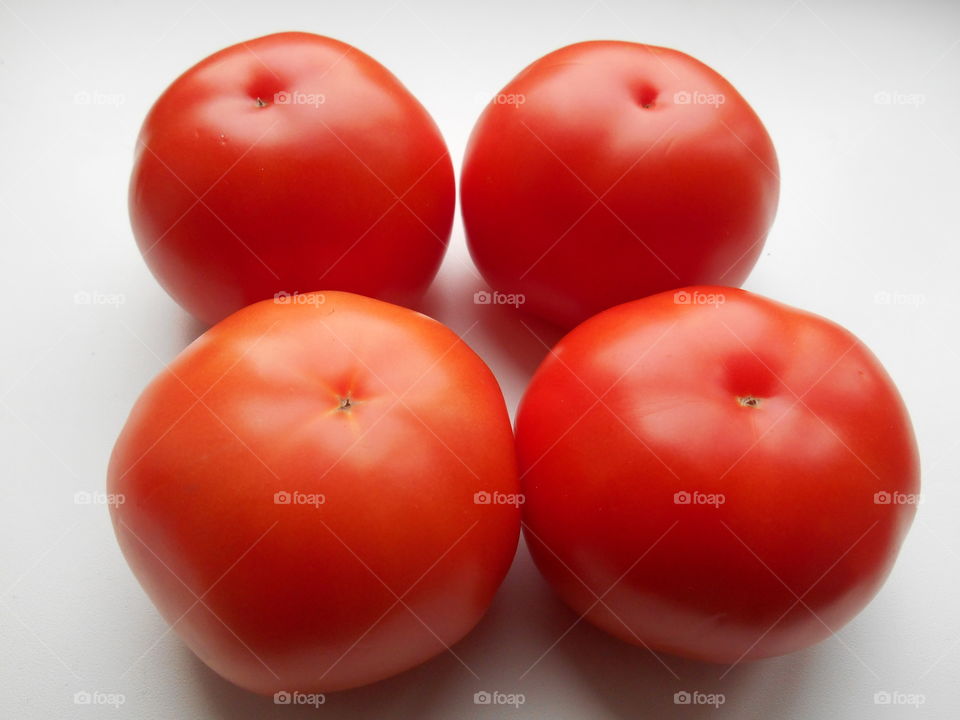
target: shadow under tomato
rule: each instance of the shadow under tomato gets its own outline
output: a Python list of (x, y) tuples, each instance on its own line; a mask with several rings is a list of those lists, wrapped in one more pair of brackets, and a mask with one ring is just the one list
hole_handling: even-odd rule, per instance
[(184, 347), (190, 344), (208, 330), (211, 326), (191, 316), (184, 311), (184, 315), (186, 316), (180, 324), (180, 329), (184, 342)]
[(415, 309), (436, 319), (452, 329), (488, 364), (500, 383), (509, 407), (514, 407), (528, 384), (530, 378), (550, 349), (563, 334), (562, 330), (512, 305), (483, 302), (493, 292), (472, 267), (457, 265), (438, 277)]
[(397, 718), (401, 720), (428, 717), (446, 688), (456, 683), (458, 672), (465, 672), (456, 660), (448, 655), (439, 656), (407, 672), (361, 688), (324, 694), (323, 705), (287, 705), (275, 703), (273, 698), (254, 694), (233, 685), (208, 668), (191, 653), (196, 669), (195, 675), (202, 691), (203, 703), (196, 717), (227, 720), (261, 720), (265, 718), (316, 718), (320, 712), (325, 718), (378, 719), (386, 717)]
[[(797, 716), (796, 705), (801, 702), (805, 687), (822, 687), (822, 679), (811, 676), (827, 664), (817, 661), (817, 655), (824, 650), (820, 647), (782, 657), (741, 663), (733, 667), (691, 660), (632, 645), (610, 636), (585, 621), (580, 621), (554, 650), (559, 657), (555, 662), (572, 667), (604, 705), (610, 717), (636, 718), (641, 710), (643, 717), (668, 718), (787, 718)], [(563, 605), (563, 620), (556, 627), (558, 635), (578, 619), (573, 612)], [(699, 703), (685, 703), (675, 693), (699, 693)], [(562, 605), (561, 601), (551, 593), (553, 604)], [(705, 701), (710, 696), (715, 697), (715, 705)]]

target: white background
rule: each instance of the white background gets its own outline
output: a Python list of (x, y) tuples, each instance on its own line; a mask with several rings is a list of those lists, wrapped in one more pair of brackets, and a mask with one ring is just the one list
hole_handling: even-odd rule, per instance
[[(0, 387), (0, 718), (239, 718), (321, 716), (333, 718), (639, 718), (643, 717), (960, 718), (960, 544), (958, 471), (958, 201), (960, 4), (943, 2), (627, 2), (623, 0), (470, 4), (400, 0), (396, 3), (282, 2), (44, 3), (0, 0), (0, 236), (2, 240)], [(202, 330), (158, 288), (136, 250), (127, 221), (126, 190), (136, 132), (150, 104), (177, 74), (207, 54), (238, 41), (290, 28), (326, 34), (356, 45), (390, 67), (435, 116), (458, 166), (468, 133), (484, 102), (525, 65), (552, 49), (581, 39), (616, 38), (675, 47), (702, 59), (730, 79), (758, 111), (775, 142), (782, 170), (782, 200), (772, 233), (747, 288), (829, 316), (853, 330), (877, 353), (898, 383), (915, 422), (924, 464), (924, 502), (890, 579), (873, 603), (837, 636), (801, 653), (726, 669), (664, 657), (679, 680), (644, 650), (620, 643), (581, 623), (544, 655), (576, 619), (553, 598), (523, 549), (485, 620), (455, 650), (470, 670), (449, 654), (379, 685), (330, 696), (318, 712), (279, 706), (235, 688), (204, 667), (167, 629), (123, 562), (104, 505), (76, 505), (76, 491), (102, 491), (109, 449), (143, 385)], [(447, 260), (423, 308), (463, 334), (498, 374), (511, 411), (546, 347), (510, 313), (471, 302), (481, 284), (469, 263), (458, 215)], [(686, 689), (725, 694), (721, 709), (674, 706), (673, 692)], [(525, 694), (519, 709), (474, 706), (473, 692), (484, 689)], [(75, 691), (123, 693), (121, 708), (74, 705)], [(923, 694), (920, 708), (876, 706), (877, 691)], [(116, 294), (120, 306), (76, 304), (77, 292)], [(526, 320), (547, 344), (558, 338), (546, 325)], [(894, 94), (889, 105), (875, 101), (884, 92)]]

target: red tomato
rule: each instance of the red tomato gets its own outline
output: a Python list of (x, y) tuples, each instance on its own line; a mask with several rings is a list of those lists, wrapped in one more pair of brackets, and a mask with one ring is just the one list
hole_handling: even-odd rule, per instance
[(124, 501), (111, 509), (114, 527), (127, 562), (162, 615), (201, 660), (230, 681), (261, 694), (283, 691), (322, 692), (370, 683), (421, 663), (460, 639), (479, 621), (513, 559), (519, 536), (516, 461), (508, 415), (495, 378), (479, 358), (445, 326), (419, 313), (364, 297), (337, 292), (303, 295), (282, 304), (267, 300), (237, 312), (201, 336), (149, 385), (134, 407), (110, 458), (108, 486)]
[(132, 226), (140, 249), (153, 274), (180, 305), (202, 320), (212, 324), (238, 308), (281, 292), (311, 291), (319, 287), (347, 290), (401, 303), (411, 303), (426, 289), (437, 271), (449, 239), (455, 198), (452, 164), (440, 133), (425, 109), (387, 69), (357, 49), (333, 39), (302, 33), (281, 33), (235, 45), (210, 56), (180, 76), (161, 96), (148, 115), (139, 136), (129, 198)]
[(472, 259), (490, 284), (501, 292), (525, 294), (527, 309), (567, 328), (612, 305), (686, 284), (741, 284), (756, 262), (775, 214), (779, 192), (778, 165), (772, 142), (754, 111), (726, 79), (694, 58), (674, 50), (625, 42), (585, 42), (562, 48), (534, 62), (509, 83), (481, 115), (468, 143), (461, 180), (461, 204)]
[(909, 418), (895, 387), (875, 356), (850, 332), (822, 318), (734, 288), (693, 287), (624, 304), (588, 320), (563, 338), (536, 373), (519, 409), (516, 428), (528, 545), (540, 570), (567, 604), (597, 626), (626, 641), (693, 658), (725, 663), (791, 652), (823, 639), (854, 617), (876, 593), (889, 572), (914, 515), (919, 487), (918, 456)]

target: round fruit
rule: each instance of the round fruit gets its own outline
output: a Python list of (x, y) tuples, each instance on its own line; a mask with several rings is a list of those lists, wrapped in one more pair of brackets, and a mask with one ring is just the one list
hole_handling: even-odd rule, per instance
[(626, 42), (583, 42), (557, 50), (534, 62), (509, 83), (486, 108), (473, 130), (464, 160), (461, 185), (462, 212), (471, 255), (487, 281), (500, 292), (525, 294), (527, 309), (567, 328), (613, 305), (686, 284), (741, 284), (758, 258), (776, 210), (779, 188), (777, 159), (768, 134), (750, 106), (723, 77), (696, 59), (675, 50)]
[(568, 606), (604, 630), (631, 643), (694, 658), (725, 663), (785, 653), (808, 646), (836, 632), (871, 600), (889, 573), (915, 512), (919, 489), (918, 455), (909, 418), (896, 388), (876, 358), (852, 333), (825, 319), (740, 290), (721, 287), (693, 287), (623, 304), (586, 321), (563, 339), (537, 371), (517, 414), (517, 439), (527, 544), (541, 571)]
[(519, 536), (516, 463), (509, 419), (497, 382), (482, 361), (448, 328), (419, 313), (361, 296), (332, 292), (264, 301), (233, 314), (196, 340), (149, 385), (134, 407), (114, 449), (109, 468), (108, 490), (123, 501), (110, 507), (116, 533), (127, 562), (165, 619), (201, 660), (226, 679), (255, 692), (324, 692), (366, 684), (408, 669), (441, 652), (464, 636), (481, 618), (513, 559)]
[(138, 245), (153, 274), (176, 301), (201, 320), (211, 324), (243, 306), (281, 292), (304, 292), (321, 287), (355, 292), (407, 305), (424, 292), (438, 269), (450, 235), (455, 197), (452, 165), (440, 132), (424, 108), (387, 69), (349, 44), (306, 33), (280, 33), (222, 49), (185, 72), (163, 94), (149, 112), (139, 136), (129, 195), (130, 216)]

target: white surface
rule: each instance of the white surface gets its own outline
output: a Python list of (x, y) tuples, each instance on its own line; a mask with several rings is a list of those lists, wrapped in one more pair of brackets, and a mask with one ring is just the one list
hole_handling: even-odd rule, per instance
[[(0, 466), (0, 718), (239, 718), (321, 716), (333, 718), (625, 718), (629, 717), (960, 718), (960, 543), (958, 474), (958, 198), (960, 5), (946, 2), (863, 2), (645, 3), (617, 0), (457, 5), (413, 0), (382, 4), (266, 2), (54, 3), (0, 0), (0, 224), (3, 241)], [(760, 261), (746, 287), (829, 316), (853, 330), (878, 354), (896, 380), (913, 415), (923, 457), (925, 500), (892, 575), (875, 601), (838, 636), (802, 653), (725, 670), (666, 657), (679, 682), (644, 650), (624, 645), (580, 623), (550, 649), (576, 619), (554, 600), (523, 549), (487, 617), (455, 650), (479, 680), (449, 654), (380, 685), (328, 697), (320, 712), (279, 706), (236, 689), (202, 666), (167, 629), (122, 561), (103, 505), (76, 505), (74, 493), (102, 491), (108, 453), (131, 405), (146, 382), (200, 330), (155, 284), (137, 253), (126, 218), (126, 187), (136, 133), (148, 106), (177, 74), (209, 53), (234, 42), (285, 29), (309, 30), (342, 39), (373, 55), (397, 74), (436, 117), (458, 166), (468, 133), (485, 100), (526, 64), (554, 48), (582, 39), (617, 38), (677, 47), (707, 62), (730, 79), (755, 107), (775, 140), (783, 177), (779, 215)], [(471, 301), (480, 284), (470, 265), (458, 216), (448, 257), (424, 307), (443, 321), (465, 336), (499, 376), (511, 410), (546, 348), (511, 315)], [(718, 710), (673, 705), (674, 691), (723, 692), (727, 702)], [(526, 695), (519, 709), (475, 706), (473, 692), (483, 689)], [(923, 694), (920, 708), (875, 706), (878, 690)], [(77, 691), (123, 694), (123, 707), (75, 705)], [(77, 292), (119, 295), (120, 306), (74, 303)], [(877, 104), (876, 92), (922, 95), (922, 104)], [(530, 322), (547, 343), (557, 334)], [(889, 305), (877, 301), (877, 293), (895, 293)]]

